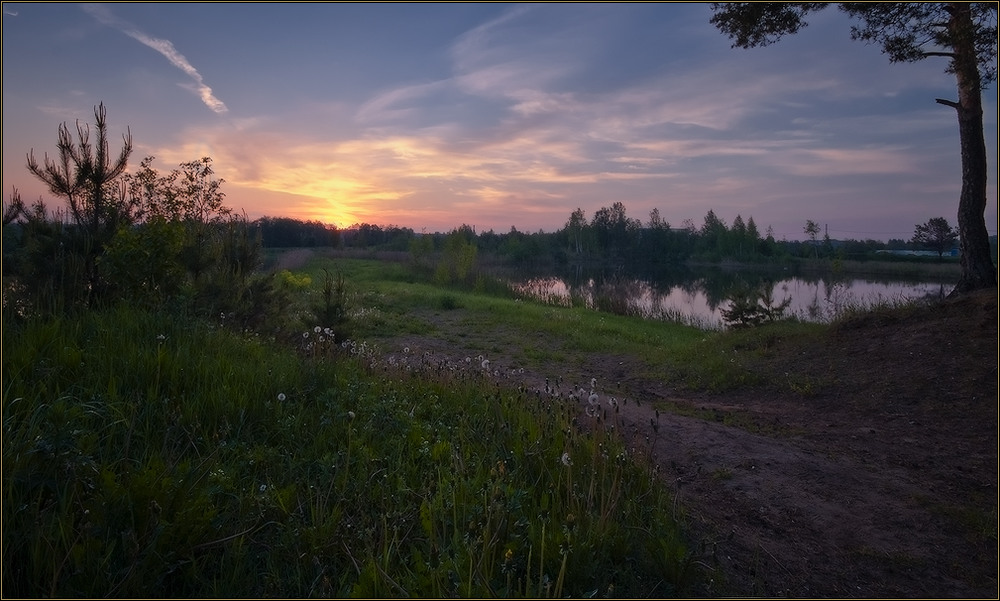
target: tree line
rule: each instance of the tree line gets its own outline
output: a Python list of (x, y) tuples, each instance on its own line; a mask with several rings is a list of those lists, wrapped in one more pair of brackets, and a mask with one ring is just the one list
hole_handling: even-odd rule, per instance
[[(28, 170), (65, 204), (53, 210), (40, 199), (29, 206), (15, 189), (3, 207), (3, 240), (4, 310), (20, 316), (33, 311), (54, 312), (99, 306), (120, 301), (165, 307), (200, 315), (227, 316), (248, 328), (278, 315), (293, 284), (260, 271), (263, 247), (330, 247), (407, 252), (416, 264), (432, 269), (440, 282), (473, 278), (477, 262), (485, 258), (514, 266), (547, 265), (593, 262), (656, 266), (688, 262), (775, 262), (797, 257), (867, 259), (879, 250), (932, 249), (943, 255), (960, 238), (943, 217), (917, 225), (912, 240), (883, 242), (819, 239), (819, 226), (809, 219), (805, 225), (806, 242), (776, 240), (769, 226), (762, 232), (752, 216), (737, 215), (730, 224), (709, 209), (699, 227), (689, 219), (674, 227), (654, 208), (645, 221), (631, 217), (621, 201), (599, 209), (589, 218), (581, 208), (572, 211), (563, 227), (555, 232), (481, 231), (464, 224), (447, 233), (420, 234), (407, 227), (361, 224), (341, 230), (319, 222), (267, 216), (252, 221), (225, 205), (224, 180), (215, 176), (209, 156), (187, 162), (164, 174), (153, 167), (154, 157), (145, 157), (133, 172), (126, 171), (133, 147), (130, 133), (123, 134), (120, 152), (111, 154), (106, 113), (103, 104), (95, 108), (94, 141), (89, 125), (59, 126), (56, 156), (37, 160), (33, 151), (26, 154)], [(324, 313), (338, 313), (343, 289), (331, 276), (324, 289), (341, 291), (326, 297)], [(990, 242), (996, 256), (996, 236)]]
[[(572, 212), (562, 228), (554, 232), (523, 232), (512, 226), (508, 232), (478, 231), (466, 223), (446, 233), (417, 233), (409, 228), (391, 225), (386, 227), (365, 223), (339, 230), (316, 222), (266, 217), (253, 223), (260, 224), (264, 247), (314, 246), (387, 251), (408, 251), (417, 263), (426, 263), (429, 257), (451, 252), (463, 245), (474, 247), (481, 257), (491, 257), (510, 265), (563, 264), (578, 262), (616, 262), (634, 265), (664, 265), (691, 261), (714, 263), (725, 261), (743, 263), (777, 262), (797, 258), (815, 258), (865, 260), (877, 258), (879, 251), (935, 251), (942, 257), (954, 250), (958, 235), (943, 216), (915, 226), (914, 235), (910, 239), (872, 240), (832, 240), (814, 220), (806, 220), (803, 230), (807, 240), (777, 240), (770, 225), (762, 231), (751, 215), (746, 220), (739, 213), (730, 224), (709, 208), (700, 226), (686, 219), (678, 227), (665, 220), (658, 209), (653, 209), (645, 222), (629, 216), (623, 203), (617, 202), (596, 211), (590, 218), (579, 208)], [(328, 244), (313, 244), (321, 239), (324, 226)], [(306, 239), (311, 242), (305, 244), (288, 243)], [(281, 231), (270, 224), (281, 223)]]

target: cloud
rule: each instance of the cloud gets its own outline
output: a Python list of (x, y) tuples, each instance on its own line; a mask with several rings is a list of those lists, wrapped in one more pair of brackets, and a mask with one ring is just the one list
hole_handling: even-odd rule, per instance
[[(863, 221), (872, 204), (899, 197), (902, 185), (910, 210), (954, 196), (957, 183), (939, 176), (942, 155), (953, 161), (953, 119), (945, 110), (909, 107), (913, 84), (889, 64), (857, 79), (852, 68), (872, 58), (855, 51), (847, 66), (832, 60), (839, 54), (809, 49), (800, 36), (800, 52), (731, 52), (726, 45), (700, 43), (694, 32), (684, 42), (698, 60), (650, 57), (658, 66), (640, 69), (643, 56), (627, 28), (620, 31), (590, 12), (550, 14), (543, 5), (518, 5), (445, 43), (444, 69), (376, 81), (359, 104), (340, 99), (296, 106), (294, 125), (267, 117), (177, 132), (175, 139), (200, 142), (150, 153), (171, 164), (206, 155), (214, 157), (218, 175), (241, 191), (237, 196), (251, 214), (282, 214), (346, 225), (362, 222), (448, 228), (468, 220), (480, 227), (560, 227), (573, 209), (583, 208), (588, 216), (615, 201), (624, 201), (632, 217), (644, 218), (654, 206), (671, 223), (700, 219), (710, 207), (725, 220), (754, 217), (761, 230), (774, 223), (779, 234), (800, 237), (804, 217), (846, 227), (847, 220)], [(710, 29), (704, 37), (718, 43), (718, 34)], [(885, 94), (899, 89), (906, 99)]]
[(422, 99), (431, 94), (442, 89), (448, 82), (442, 81), (404, 86), (382, 93), (365, 103), (357, 110), (356, 119), (362, 123), (387, 121), (409, 116), (418, 110), (411, 105), (416, 101)]
[(158, 52), (193, 80), (194, 84), (182, 84), (182, 87), (191, 91), (196, 95), (213, 111), (219, 114), (227, 113), (228, 109), (224, 103), (214, 96), (211, 88), (204, 81), (201, 75), (173, 45), (169, 40), (148, 36), (133, 25), (115, 16), (105, 6), (97, 4), (83, 4), (81, 8), (102, 24), (112, 27)]

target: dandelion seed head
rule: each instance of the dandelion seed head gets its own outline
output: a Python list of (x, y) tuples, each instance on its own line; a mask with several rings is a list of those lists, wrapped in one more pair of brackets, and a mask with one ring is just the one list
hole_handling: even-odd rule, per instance
[(320, 326), (315, 326), (314, 331), (314, 332), (318, 334), (319, 333), (323, 330), (322, 329)]
[(279, 393), (277, 396), (277, 400), (282, 402), (286, 400), (286, 395), (283, 393)]
[(561, 461), (564, 466), (571, 466), (572, 464), (572, 460), (568, 452), (564, 452), (561, 457)]

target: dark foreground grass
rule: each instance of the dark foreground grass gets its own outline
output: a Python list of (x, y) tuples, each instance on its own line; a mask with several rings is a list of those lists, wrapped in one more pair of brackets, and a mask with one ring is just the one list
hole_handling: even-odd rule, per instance
[[(3, 596), (8, 597), (241, 597), (390, 596), (459, 597), (671, 596), (691, 591), (697, 578), (670, 497), (638, 455), (602, 426), (590, 423), (564, 402), (500, 387), (476, 365), (452, 366), (378, 362), (366, 344), (333, 345), (324, 331), (305, 331), (298, 349), (282, 348), (254, 336), (158, 314), (122, 308), (70, 318), (30, 321), (3, 320)], [(441, 296), (410, 282), (410, 300), (394, 298), (405, 278), (369, 286), (363, 294), (384, 295), (383, 314)], [(453, 292), (455, 303), (475, 304), (462, 293)]]

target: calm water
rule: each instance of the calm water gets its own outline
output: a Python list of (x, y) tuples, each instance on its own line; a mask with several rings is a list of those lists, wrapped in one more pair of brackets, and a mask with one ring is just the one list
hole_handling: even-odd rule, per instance
[(511, 279), (511, 286), (521, 293), (542, 301), (565, 306), (581, 305), (597, 309), (655, 319), (671, 319), (706, 328), (724, 328), (722, 311), (731, 305), (730, 297), (742, 291), (752, 291), (758, 294), (771, 294), (772, 306), (790, 298), (790, 304), (785, 313), (803, 320), (817, 322), (829, 321), (845, 308), (900, 303), (916, 299), (936, 299), (945, 297), (953, 288), (953, 284), (856, 277), (827, 278), (708, 270), (700, 273), (687, 271), (647, 276), (616, 274), (609, 275), (575, 273), (516, 277)]

